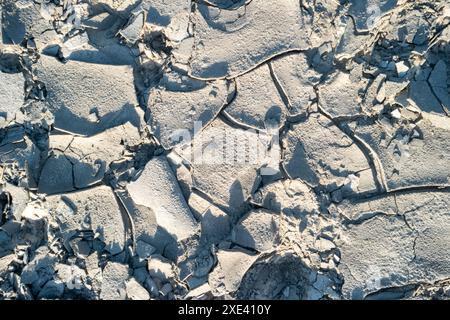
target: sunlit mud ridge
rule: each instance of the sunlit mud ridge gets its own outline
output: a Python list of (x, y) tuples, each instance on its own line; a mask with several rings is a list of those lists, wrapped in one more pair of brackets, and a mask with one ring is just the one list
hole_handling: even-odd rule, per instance
[(172, 300), (177, 299), (450, 299), (450, 6), (449, 1), (361, 0), (0, 0), (0, 299)]

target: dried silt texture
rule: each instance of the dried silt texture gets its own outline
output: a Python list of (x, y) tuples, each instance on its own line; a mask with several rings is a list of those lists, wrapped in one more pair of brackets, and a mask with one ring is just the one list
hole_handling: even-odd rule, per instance
[(368, 0), (325, 1), (271, 0), (53, 0), (0, 0), (0, 300), (57, 299), (121, 300), (230, 299), (336, 300), (347, 299), (450, 299), (450, 6), (448, 1)]

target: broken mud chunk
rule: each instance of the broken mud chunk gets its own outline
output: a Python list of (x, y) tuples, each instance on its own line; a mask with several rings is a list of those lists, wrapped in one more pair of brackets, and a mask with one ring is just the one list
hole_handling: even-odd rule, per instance
[(10, 122), (15, 119), (16, 113), (20, 111), (20, 109), (24, 103), (25, 85), (24, 79), (22, 74), (18, 73), (14, 74), (5, 73), (0, 71), (0, 128), (7, 125)]
[(320, 85), (318, 91), (319, 92), (318, 97), (320, 106), (333, 117), (355, 116), (361, 114), (361, 99), (359, 95), (357, 84), (352, 80), (350, 74), (339, 72), (331, 81), (327, 82), (323, 85)]
[(27, 191), (23, 188), (15, 186), (11, 184), (6, 183), (4, 187), (0, 188), (0, 194), (5, 192), (9, 195), (11, 202), (8, 209), (9, 209), (12, 215), (16, 221), (20, 221), (24, 210), (29, 200), (29, 196)]
[[(446, 256), (446, 252), (440, 244), (446, 241), (447, 230), (450, 224), (445, 208), (449, 201), (449, 196), (447, 191), (437, 192), (424, 191), (420, 192), (405, 192), (396, 194), (395, 200), (391, 198), (391, 204), (396, 206), (398, 211), (396, 216), (382, 214), (386, 202), (367, 200), (367, 204), (372, 210), (382, 213), (371, 218), (367, 217), (365, 221), (351, 226), (343, 235), (340, 244), (342, 258), (340, 268), (346, 278), (342, 291), (345, 298), (362, 299), (371, 293), (392, 287), (399, 287), (423, 281), (434, 281), (447, 277), (449, 273), (449, 260)], [(343, 211), (351, 215), (359, 215), (357, 208), (349, 207)]]
[(78, 189), (86, 188), (101, 182), (108, 171), (111, 164), (122, 159), (127, 159), (127, 149), (139, 144), (140, 140), (138, 129), (134, 127), (129, 123), (126, 124), (106, 130), (106, 131), (90, 137), (84, 137), (69, 135), (51, 135), (49, 139), (51, 156), (46, 161), (43, 167), (39, 184), (39, 191), (49, 194), (61, 193)]
[(198, 192), (194, 191), (192, 191), (189, 196), (188, 200), (188, 204), (193, 214), (197, 220), (200, 220), (202, 216), (212, 205), (209, 201), (203, 198)]
[(449, 299), (450, 293), (449, 209), (450, 205), (450, 134), (450, 6), (447, 0), (426, 1), (388, 0), (88, 0), (0, 0), (0, 300), (65, 299), (109, 300), (254, 299), (310, 300), (369, 299)]
[(231, 237), (231, 240), (242, 247), (252, 249), (261, 252), (273, 250), (280, 242), (279, 226), (280, 224), (280, 216), (274, 213), (264, 210), (256, 210), (250, 212), (245, 216), (242, 219), (233, 229)]
[(448, 74), (449, 70), (448, 70), (446, 62), (443, 60), (439, 60), (435, 66), (429, 77), (428, 81), (431, 87), (433, 92), (447, 112), (450, 110), (450, 94), (448, 88), (449, 88), (448, 79)]
[(210, 123), (218, 114), (222, 108), (227, 102), (228, 92), (230, 84), (225, 81), (205, 82), (194, 80), (182, 75), (180, 81), (163, 78), (159, 87), (151, 90), (149, 98), (149, 110), (151, 114), (150, 124), (156, 136), (166, 150), (180, 144), (190, 143), (194, 136)]
[(147, 290), (133, 278), (132, 278), (126, 282), (126, 290), (127, 298), (131, 300), (150, 300), (150, 296)]
[[(138, 104), (134, 88), (132, 71), (129, 67), (121, 66), (105, 66), (80, 62), (70, 61), (64, 64), (51, 57), (41, 56), (35, 70), (37, 76), (45, 85), (48, 93), (47, 98), (50, 109), (55, 117), (55, 127), (62, 130), (83, 135), (92, 135), (129, 121), (138, 128), (141, 121), (134, 107)], [(92, 112), (96, 114), (98, 120), (92, 122), (91, 117)]]
[(253, 0), (205, 0), (203, 1), (210, 5), (222, 9), (236, 9), (247, 4)]
[[(91, 28), (86, 28), (86, 32), (88, 40), (86, 43), (83, 38), (83, 44), (71, 52), (69, 59), (102, 65), (132, 65), (136, 57), (136, 52), (129, 47), (123, 44), (117, 34), (126, 24), (136, 4), (134, 1), (125, 0), (124, 4), (128, 3), (128, 8), (122, 8), (122, 10), (112, 11), (114, 10), (105, 10), (110, 14), (107, 17), (99, 16), (97, 27)], [(77, 42), (81, 44), (78, 40)]]
[(149, 244), (141, 240), (138, 240), (136, 244), (136, 252), (140, 259), (146, 259), (148, 258), (155, 252), (155, 248)]
[(40, 11), (40, 5), (31, 1), (26, 1), (7, 0), (2, 3), (3, 8), (2, 23), (3, 42), (9, 44), (20, 44), (26, 37), (30, 37), (34, 35), (39, 35), (48, 29), (52, 28), (51, 23), (42, 17)]
[(367, 89), (364, 96), (363, 103), (364, 108), (369, 112), (376, 112), (376, 105), (383, 103), (386, 99), (386, 83), (385, 85), (386, 76), (381, 74), (376, 77), (370, 84)]
[(45, 283), (53, 278), (55, 271), (56, 256), (52, 255), (46, 247), (42, 246), (37, 249), (33, 258), (23, 269), (21, 275), (21, 280), (24, 284), (31, 285), (33, 293), (37, 293), (41, 290)]
[(343, 291), (344, 297), (354, 299), (363, 299), (367, 291), (376, 291), (388, 286), (399, 286), (403, 284), (405, 280), (405, 268), (414, 257), (412, 231), (407, 227), (402, 219), (394, 217), (376, 217), (350, 229), (346, 234), (346, 244), (340, 245), (342, 257), (340, 268), (344, 274), (346, 280), (343, 287)]
[(251, 254), (244, 250), (238, 249), (231, 250), (221, 250), (217, 252), (218, 263), (211, 274), (210, 272), (208, 281), (214, 295), (219, 296), (224, 296), (235, 293), (238, 289), (245, 274), (258, 257), (258, 255)]
[[(356, 130), (356, 135), (368, 144), (379, 159), (383, 169), (388, 189), (393, 190), (409, 187), (424, 186), (444, 186), (449, 184), (448, 165), (446, 159), (447, 142), (448, 140), (447, 136), (450, 128), (448, 117), (424, 113), (421, 121), (409, 128), (402, 129), (397, 126), (385, 126), (378, 124), (362, 123)], [(434, 163), (434, 166), (430, 166), (429, 163)]]
[(107, 18), (111, 16), (109, 12), (101, 12), (94, 15), (92, 15), (88, 17), (82, 21), (82, 26), (86, 28), (95, 29), (103, 29), (107, 28)]
[(204, 283), (204, 284), (194, 289), (189, 291), (189, 292), (184, 298), (188, 300), (190, 299), (195, 300), (207, 300), (212, 298), (211, 289), (211, 288), (208, 283)]
[(237, 293), (238, 299), (257, 299), (308, 300), (321, 299), (321, 292), (314, 287), (317, 277), (317, 273), (309, 268), (301, 258), (297, 256), (292, 252), (281, 252), (272, 254), (266, 256), (262, 255), (253, 265), (243, 278)]
[(0, 258), (0, 276), (1, 276), (7, 272), (8, 270), (9, 265), (16, 259), (15, 254), (9, 254), (11, 255), (7, 255)]
[(28, 100), (25, 104), (21, 109), (24, 118), (23, 121), (24, 125), (30, 127), (35, 127), (40, 126), (46, 130), (50, 131), (51, 127), (54, 122), (54, 118), (52, 114), (48, 109), (48, 105), (43, 101), (32, 100)]
[(197, 232), (197, 224), (184, 198), (170, 166), (165, 157), (160, 156), (154, 158), (148, 163), (139, 177), (128, 185), (127, 189), (131, 197), (135, 203), (152, 209), (155, 214), (158, 225), (174, 236), (178, 240), (182, 240), (191, 236)]
[(169, 280), (174, 278), (175, 274), (172, 265), (170, 261), (159, 255), (154, 255), (150, 257), (147, 267), (150, 275), (150, 276), (154, 278), (157, 278), (163, 281), (169, 281)]
[(93, 230), (95, 237), (97, 237), (106, 244), (105, 250), (113, 254), (117, 254), (123, 251), (125, 246), (125, 229), (122, 214), (111, 187), (101, 186), (88, 190), (47, 197), (46, 206), (57, 222), (65, 240), (68, 240), (82, 230)]
[(26, 206), (22, 214), (21, 238), (22, 236), (32, 248), (36, 248), (44, 245), (45, 241), (48, 241), (46, 231), (48, 223), (48, 213), (37, 203), (31, 203)]
[(388, 37), (396, 40), (396, 41), (408, 43), (416, 46), (420, 51), (420, 46), (424, 46), (431, 37), (430, 28), (430, 22), (434, 20), (433, 14), (431, 14), (429, 18), (425, 18), (423, 14), (413, 6), (400, 10), (396, 10), (389, 20), (397, 23), (392, 24), (387, 32), (388, 32)]
[(0, 141), (0, 164), (2, 168), (2, 177), (7, 179), (10, 181), (15, 181), (21, 186), (26, 186), (31, 188), (35, 188), (39, 177), (39, 169), (41, 152), (32, 140), (26, 135), (23, 127), (12, 127), (7, 130)]
[(99, 5), (106, 6), (115, 11), (119, 12), (128, 10), (130, 6), (131, 6), (136, 2), (133, 0), (92, 0), (91, 2), (95, 5)]
[(398, 214), (398, 209), (395, 204), (395, 195), (394, 194), (390, 195), (385, 195), (377, 196), (370, 198), (370, 202), (365, 199), (358, 199), (350, 200), (346, 199), (338, 205), (338, 209), (341, 214), (344, 223), (353, 224), (358, 224), (358, 222), (362, 222), (370, 219), (378, 215), (389, 216), (394, 216)]
[(398, 0), (362, 0), (364, 1), (356, 0), (350, 0), (351, 5), (348, 12), (353, 18), (355, 21), (356, 27), (358, 31), (370, 30), (374, 28), (377, 24), (382, 16), (386, 14), (390, 11), (394, 9), (397, 5)]
[(402, 78), (406, 76), (409, 70), (409, 67), (404, 63), (406, 62), (402, 61), (395, 64), (396, 71), (399, 78)]
[(191, 0), (178, 0), (167, 2), (162, 0), (152, 1), (148, 0), (144, 0), (144, 7), (147, 11), (147, 22), (161, 27), (168, 27), (178, 15), (188, 14), (190, 10), (191, 4)]
[(124, 38), (127, 44), (131, 46), (135, 44), (139, 38), (142, 29), (144, 25), (144, 14), (142, 11), (141, 13), (134, 15), (131, 16), (127, 24), (124, 28), (119, 31), (119, 35)]
[(69, 192), (75, 190), (72, 171), (73, 167), (72, 163), (62, 154), (55, 154), (48, 159), (42, 169), (39, 181), (38, 188), (39, 192), (49, 194)]
[(100, 299), (105, 300), (125, 300), (127, 291), (126, 290), (126, 282), (129, 277), (129, 271), (128, 266), (119, 263), (113, 262), (108, 262), (103, 270), (102, 277), (102, 284), (101, 288)]
[(0, 6), (0, 44), (1, 46), (4, 42), (3, 37), (3, 25), (2, 21), (3, 17), (3, 6)]
[(39, 293), (37, 298), (40, 299), (58, 299), (62, 297), (64, 292), (64, 285), (62, 282), (55, 280), (49, 280), (44, 286)]
[[(298, 1), (289, 0), (284, 2), (261, 0), (253, 0), (247, 5), (234, 10), (219, 9), (203, 4), (199, 4), (193, 16), (194, 26), (194, 39), (195, 43), (190, 64), (192, 77), (205, 79), (232, 78), (249, 71), (258, 65), (280, 53), (297, 49), (308, 49), (308, 36), (306, 30), (308, 29), (299, 17), (300, 6)], [(272, 28), (268, 31), (266, 26), (271, 24)]]
[[(2, 256), (6, 256), (12, 253), (12, 252), (14, 248), (14, 244), (12, 238), (10, 234), (4, 230), (0, 230), (0, 243), (1, 247), (0, 254)], [(2, 224), (2, 229), (4, 228), (6, 224)], [(6, 263), (6, 260), (3, 262)]]
[(318, 211), (319, 207), (317, 197), (310, 186), (300, 180), (285, 180), (283, 181), (279, 181), (266, 185), (258, 190), (258, 192), (253, 197), (256, 204), (276, 213), (282, 213), (288, 215), (292, 214), (297, 215), (303, 215), (312, 214)]
[(192, 24), (190, 16), (191, 12), (191, 0), (176, 0), (169, 3), (165, 1), (159, 0), (156, 1), (144, 0), (141, 5), (146, 12), (146, 25), (144, 39), (154, 43), (150, 46), (158, 51), (160, 48), (156, 49), (156, 47), (163, 46), (166, 53), (177, 47), (180, 43), (192, 34)]
[(271, 76), (268, 64), (264, 64), (251, 72), (237, 78), (236, 80), (237, 92), (234, 99), (223, 111), (238, 124), (248, 128), (263, 130), (269, 129), (271, 127), (279, 127), (285, 120), (287, 112), (285, 104), (280, 96)]
[(273, 69), (274, 75), (279, 82), (287, 97), (289, 102), (289, 111), (291, 115), (305, 114), (307, 111), (311, 103), (316, 97), (314, 86), (317, 85), (320, 79), (320, 74), (310, 67), (305, 54), (295, 52), (273, 59), (270, 63)]
[(76, 239), (72, 239), (70, 242), (70, 246), (76, 256), (82, 259), (86, 259), (88, 257), (91, 252), (91, 246), (90, 242), (86, 240)]
[(363, 181), (365, 186), (362, 190), (358, 190), (358, 187), (352, 188), (348, 192), (360, 192), (373, 191), (376, 189), (374, 180), (370, 166), (366, 157), (359, 147), (344, 133), (329, 120), (323, 116), (319, 115), (312, 115), (304, 122), (294, 125), (292, 129), (288, 131), (284, 141), (286, 147), (283, 165), (291, 178), (299, 178), (313, 186), (323, 186), (333, 188), (342, 186), (348, 182), (348, 178), (351, 174)]
[(364, 51), (367, 47), (371, 45), (370, 40), (370, 35), (358, 33), (356, 33), (356, 25), (354, 19), (349, 17), (344, 20), (346, 23), (345, 29), (337, 45), (336, 50), (336, 59), (343, 61), (352, 58), (360, 52)]
[(176, 244), (176, 240), (165, 230), (161, 229), (156, 220), (156, 215), (152, 209), (143, 205), (136, 204), (130, 195), (126, 190), (116, 190), (115, 193), (121, 204), (125, 210), (131, 223), (132, 233), (133, 233), (134, 247), (135, 251), (143, 249), (143, 243), (151, 245), (161, 252), (168, 248), (168, 246)]
[(204, 237), (208, 243), (213, 243), (218, 244), (227, 237), (228, 237), (231, 231), (231, 220), (229, 216), (224, 212), (215, 206), (211, 205), (202, 215), (201, 220), (201, 225), (202, 237)]
[(433, 88), (436, 87), (447, 87), (447, 75), (448, 69), (447, 71), (447, 66), (444, 60), (439, 60), (437, 64), (435, 66), (431, 74), (430, 75), (428, 80), (430, 84)]
[(435, 96), (432, 91), (427, 81), (411, 81), (409, 89), (409, 98), (424, 112), (438, 114), (444, 114), (444, 110), (440, 102)]
[(258, 170), (266, 164), (271, 155), (267, 153), (268, 144), (267, 135), (239, 129), (230, 126), (220, 119), (216, 119), (193, 140), (192, 148), (176, 150), (181, 156), (192, 164), (193, 170), (193, 186), (212, 199), (214, 203), (222, 206), (230, 215), (239, 215), (245, 211), (245, 203), (253, 191), (259, 180)]
[(55, 277), (55, 282), (63, 282), (63, 287), (67, 292), (69, 294), (73, 294), (78, 291), (83, 297), (86, 294), (88, 298), (92, 299), (93, 293), (82, 292), (85, 291), (89, 291), (85, 285), (88, 280), (86, 272), (82, 269), (75, 265), (70, 265), (58, 263), (55, 267), (57, 273)]

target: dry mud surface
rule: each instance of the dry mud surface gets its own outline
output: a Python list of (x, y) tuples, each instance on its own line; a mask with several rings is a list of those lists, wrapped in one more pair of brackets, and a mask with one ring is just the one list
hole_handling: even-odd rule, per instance
[(0, 299), (124, 299), (139, 300), (160, 299), (450, 299), (450, 4), (448, 0), (170, 0), (0, 0)]

